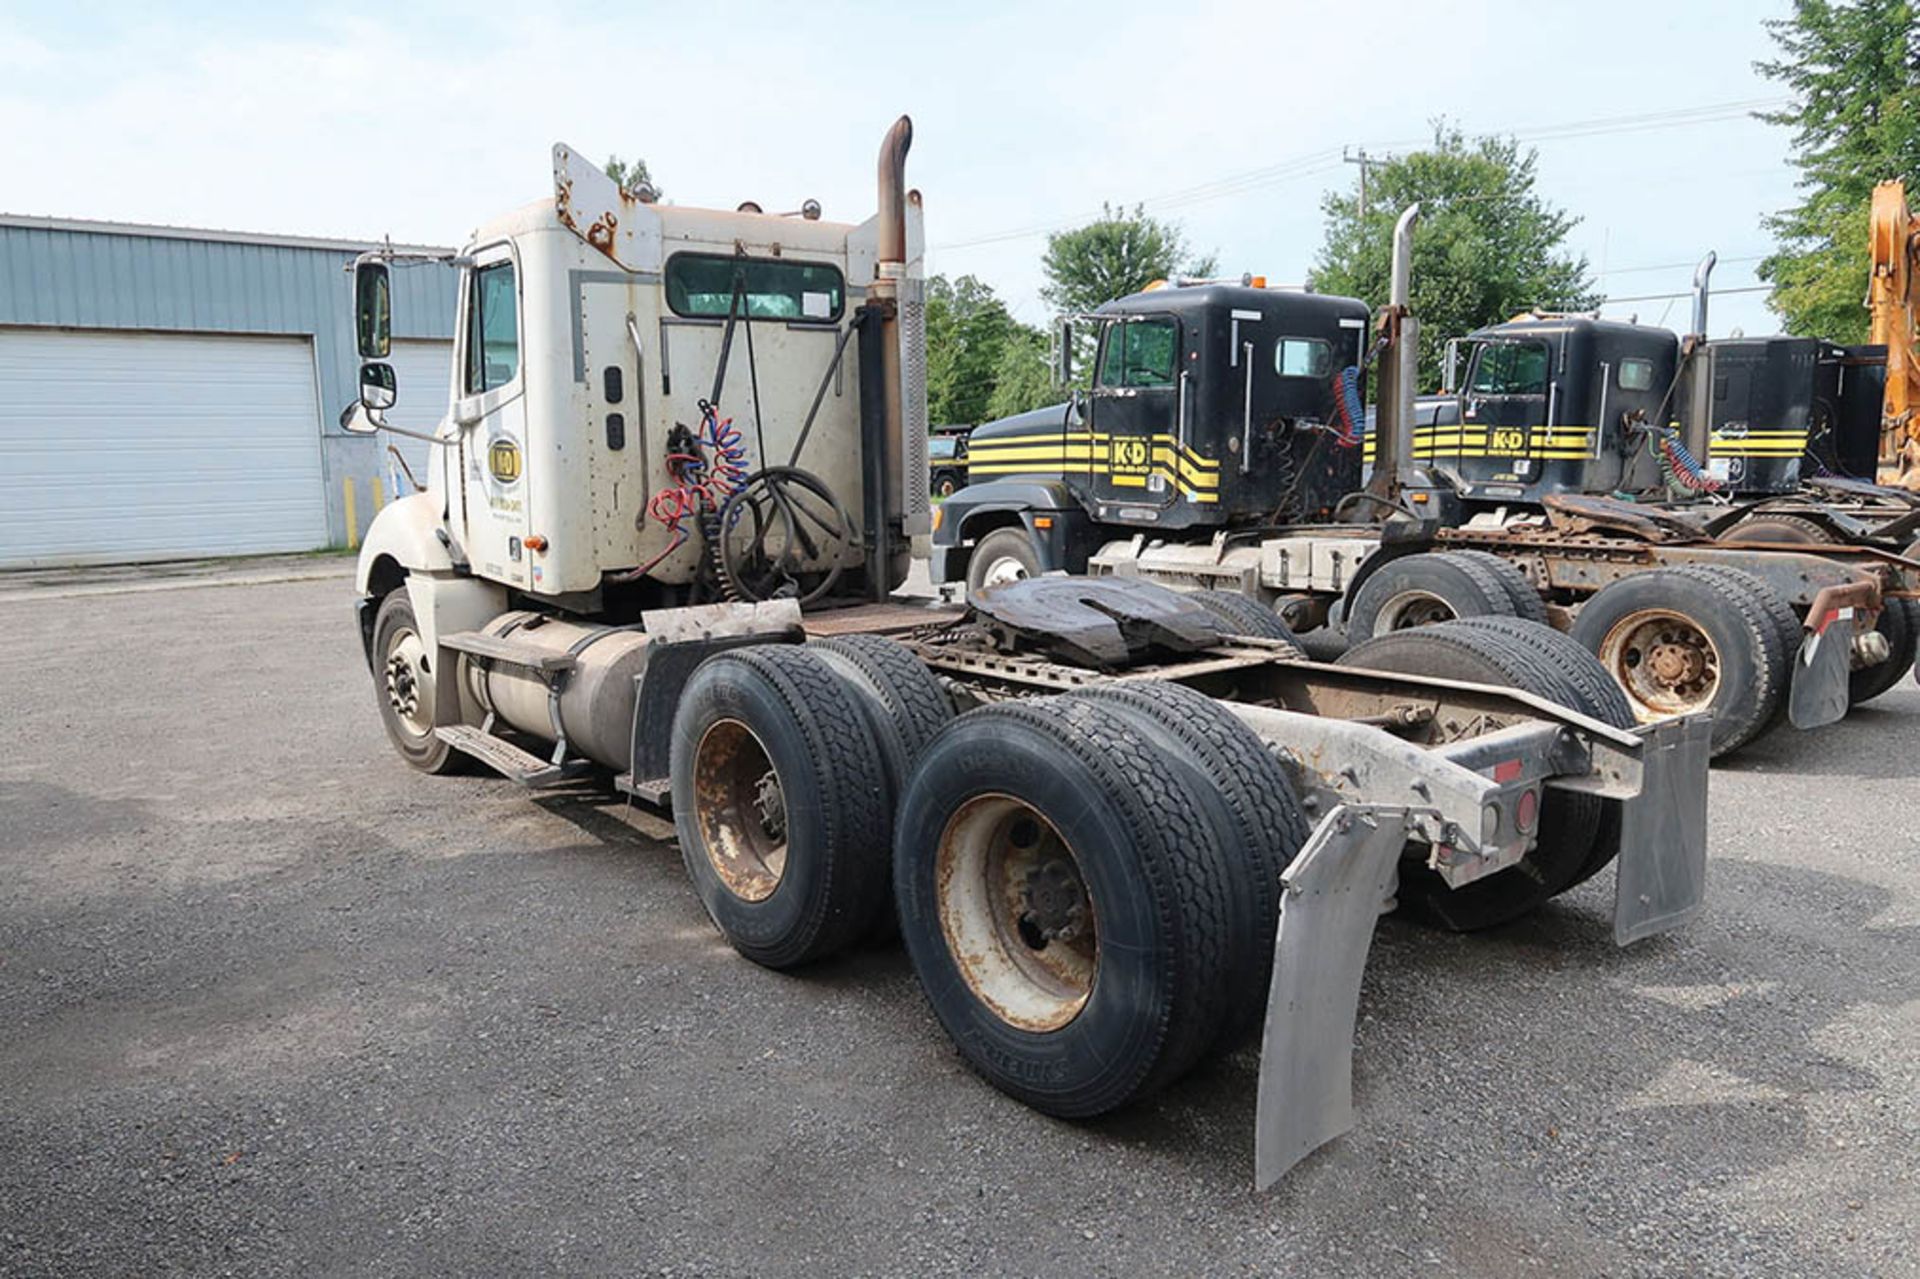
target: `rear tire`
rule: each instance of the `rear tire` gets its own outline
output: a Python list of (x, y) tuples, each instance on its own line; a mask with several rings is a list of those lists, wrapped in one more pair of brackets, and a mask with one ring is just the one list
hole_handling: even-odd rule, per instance
[(1645, 723), (1669, 715), (1710, 711), (1713, 717), (1711, 754), (1717, 759), (1741, 747), (1776, 721), (1784, 703), (1791, 672), (1782, 619), (1791, 622), (1791, 610), (1762, 578), (1733, 567), (1693, 565), (1637, 573), (1604, 587), (1577, 611), (1570, 635), (1598, 657), (1629, 698), (1637, 719)]
[[(1601, 847), (1603, 803), (1598, 797), (1544, 790), (1535, 842), (1519, 863), (1457, 889), (1449, 888), (1438, 872), (1426, 864), (1426, 846), (1409, 846), (1410, 856), (1400, 864), (1399, 906), (1404, 913), (1455, 931), (1473, 931), (1499, 925), (1524, 915), (1575, 883), (1597, 857), (1601, 866), (1618, 853), (1617, 828), (1610, 849)], [(1438, 677), (1515, 688), (1592, 716), (1596, 713), (1554, 651), (1557, 632), (1542, 631), (1539, 640), (1523, 640), (1467, 619), (1377, 637), (1339, 657), (1337, 665)], [(1506, 618), (1514, 626), (1529, 625)]]
[(1470, 616), (1513, 616), (1517, 609), (1506, 584), (1480, 561), (1453, 553), (1421, 553), (1396, 558), (1379, 567), (1362, 582), (1345, 617), (1349, 644), (1360, 645), (1376, 636)]
[(436, 681), (433, 665), (438, 656), (427, 651), (405, 585), (388, 593), (376, 615), (373, 643), (375, 691), (383, 725), (392, 744), (410, 766), (430, 774), (443, 775), (464, 770), (466, 757), (433, 735), (436, 724)]
[(1915, 664), (1916, 654), (1920, 649), (1920, 603), (1903, 599), (1885, 599), (1876, 629), (1889, 641), (1890, 655), (1886, 661), (1854, 671), (1850, 675), (1849, 693), (1851, 705), (1859, 705), (1890, 691)]
[(1122, 715), (1090, 700), (1051, 698), (997, 704), (962, 715), (941, 732), (920, 762), (904, 796), (896, 834), (894, 870), (903, 939), (929, 1004), (969, 1064), (993, 1085), (1043, 1112), (1073, 1119), (1105, 1113), (1148, 1095), (1185, 1073), (1218, 1038), (1228, 1004), (1230, 883), (1212, 821), (1195, 804), (1168, 755)]
[(1257, 601), (1246, 596), (1224, 590), (1206, 589), (1187, 593), (1189, 598), (1213, 615), (1229, 634), (1284, 641), (1298, 648), (1298, 637), (1276, 613)]
[(1441, 553), (1455, 563), (1475, 563), (1501, 585), (1513, 606), (1513, 616), (1544, 626), (1550, 625), (1545, 602), (1531, 581), (1521, 569), (1510, 561), (1487, 551), (1464, 549)]
[(787, 969), (839, 952), (873, 933), (888, 902), (888, 838), (891, 814), (886, 753), (856, 692), (823, 656), (801, 647), (766, 645), (722, 654), (702, 663), (689, 681), (675, 713), (670, 761), (675, 826), (687, 870), (708, 913), (730, 944), (745, 957), (770, 968)]
[(1043, 570), (1039, 553), (1026, 529), (1020, 525), (993, 530), (980, 539), (973, 549), (968, 565), (967, 581), (969, 594), (1012, 581), (1039, 576)]
[(1284, 769), (1250, 728), (1212, 699), (1182, 685), (1143, 681), (1100, 685), (1068, 695), (1117, 708), (1178, 761), (1194, 760), (1200, 797), (1219, 807), (1227, 822), (1223, 835), (1232, 883), (1231, 901), (1246, 939), (1230, 967), (1231, 1002), (1222, 1034), (1222, 1048), (1237, 1046), (1263, 1024), (1278, 923), (1282, 877), (1312, 830)]
[[(1599, 660), (1571, 637), (1547, 626), (1532, 624), (1516, 618), (1466, 618), (1450, 625), (1502, 634), (1538, 654), (1566, 679), (1576, 700), (1562, 700), (1564, 704), (1615, 728), (1631, 728), (1635, 723), (1633, 709), (1623, 690), (1615, 683)], [(1560, 895), (1594, 876), (1617, 857), (1620, 847), (1623, 814), (1620, 801), (1601, 799), (1593, 843), (1586, 859), (1565, 881), (1552, 886), (1552, 895)], [(1577, 797), (1559, 796), (1555, 804)]]
[(1784, 543), (1800, 545), (1834, 544), (1841, 540), (1833, 531), (1811, 519), (1783, 513), (1761, 513), (1745, 519), (1717, 539), (1720, 543), (1736, 545), (1755, 543)]
[(906, 746), (910, 764), (954, 715), (952, 702), (934, 674), (904, 645), (881, 636), (860, 634), (814, 641), (809, 647), (840, 656), (848, 666), (857, 670), (884, 702)]

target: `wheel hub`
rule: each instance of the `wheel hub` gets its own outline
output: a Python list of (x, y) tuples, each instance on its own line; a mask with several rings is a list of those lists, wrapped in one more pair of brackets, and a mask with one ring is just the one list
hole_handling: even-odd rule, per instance
[(1699, 650), (1683, 643), (1661, 642), (1653, 647), (1649, 660), (1653, 673), (1660, 681), (1669, 685), (1683, 685), (1697, 681), (1705, 671), (1706, 664), (1705, 655)]
[(991, 587), (1026, 579), (1027, 575), (1025, 567), (1015, 556), (1002, 556), (992, 561), (983, 576), (982, 587)]
[(783, 794), (777, 775), (769, 769), (760, 779), (756, 786), (754, 802), (763, 832), (771, 839), (777, 841), (785, 841), (787, 823)]
[(1719, 689), (1720, 653), (1700, 622), (1668, 609), (1651, 609), (1626, 616), (1609, 631), (1601, 645), (1600, 658), (1632, 701), (1638, 718), (1645, 720), (1709, 709)]
[(1375, 633), (1413, 629), (1452, 620), (1457, 617), (1457, 613), (1447, 601), (1429, 592), (1415, 589), (1401, 592), (1393, 596), (1381, 607)]
[(1087, 887), (1076, 854), (1049, 819), (1025, 801), (1003, 794), (986, 794), (966, 801), (951, 817), (936, 852), (937, 907), (948, 950), (969, 990), (1007, 1024), (1028, 1032), (1053, 1031), (1073, 1020), (1092, 997), (1099, 963), (1098, 907)]
[(384, 685), (389, 704), (404, 731), (421, 736), (429, 734), (433, 727), (431, 674), (428, 667), (425, 646), (416, 633), (404, 629), (396, 633), (389, 644), (384, 669)]
[(1087, 920), (1088, 908), (1086, 890), (1076, 869), (1070, 861), (1052, 857), (1029, 873), (1023, 891), (1025, 910), (1020, 922), (1023, 939), (1038, 949), (1054, 941), (1071, 941), (1082, 934)]

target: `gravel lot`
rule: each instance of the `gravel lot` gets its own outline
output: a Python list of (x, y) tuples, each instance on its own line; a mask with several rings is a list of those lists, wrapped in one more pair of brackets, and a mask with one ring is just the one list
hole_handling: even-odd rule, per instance
[(1915, 1274), (1920, 1172), (1920, 694), (1912, 683), (1820, 734), (1778, 733), (1714, 776), (1709, 913), (1682, 933), (1618, 953), (1608, 940), (1610, 873), (1524, 925), (1468, 939), (1383, 923), (1369, 972), (1356, 1057), (1360, 1126), (1263, 1197), (1250, 1191), (1255, 1059), (1230, 1058), (1142, 1110), (1089, 1126), (1045, 1120), (978, 1083), (945, 1042), (898, 948), (863, 953), (795, 978), (754, 969), (722, 945), (687, 888), (668, 825), (603, 797), (533, 799), (505, 781), (416, 776), (385, 746), (351, 620), (344, 565), (322, 578), (118, 593), (16, 589), (0, 606), (0, 1060), (0, 1273), (710, 1273)]

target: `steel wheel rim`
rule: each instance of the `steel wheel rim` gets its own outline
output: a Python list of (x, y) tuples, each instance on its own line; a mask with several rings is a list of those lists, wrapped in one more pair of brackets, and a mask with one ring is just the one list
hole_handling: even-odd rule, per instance
[(1097, 979), (1099, 950), (1095, 905), (1081, 873), (1079, 858), (1047, 818), (1026, 802), (1001, 793), (972, 797), (953, 814), (942, 833), (936, 856), (936, 904), (948, 949), (971, 992), (1005, 1024), (1024, 1031), (1043, 1033), (1060, 1029), (1077, 1017), (1090, 998)]
[(407, 627), (395, 628), (388, 643), (384, 681), (388, 704), (401, 728), (412, 736), (424, 738), (432, 734), (434, 715), (434, 686), (426, 661), (426, 648), (418, 633)]
[(988, 588), (1026, 579), (1028, 575), (1026, 567), (1016, 556), (1004, 555), (991, 560), (982, 576), (981, 584), (982, 588)]
[(1724, 668), (1719, 648), (1699, 623), (1683, 614), (1663, 608), (1636, 611), (1614, 623), (1603, 640), (1599, 657), (1626, 694), (1641, 722), (1710, 709), (1719, 689)]
[(1456, 619), (1458, 614), (1449, 603), (1433, 592), (1417, 589), (1408, 589), (1391, 596), (1381, 608), (1374, 632), (1381, 633), (1412, 629)]
[(787, 812), (778, 777), (763, 743), (745, 723), (729, 717), (709, 726), (696, 747), (693, 765), (694, 803), (704, 854), (727, 891), (744, 900), (755, 903), (769, 898), (781, 884), (788, 859)]

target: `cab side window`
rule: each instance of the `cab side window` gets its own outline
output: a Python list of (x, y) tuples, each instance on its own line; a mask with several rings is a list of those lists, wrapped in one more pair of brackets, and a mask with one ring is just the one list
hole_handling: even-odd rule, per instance
[(502, 261), (479, 268), (473, 276), (467, 321), (465, 387), (467, 394), (478, 394), (507, 384), (518, 373), (518, 349), (515, 278), (512, 261)]
[(1110, 388), (1164, 387), (1174, 384), (1178, 341), (1178, 326), (1173, 320), (1117, 321), (1108, 325), (1097, 385)]

